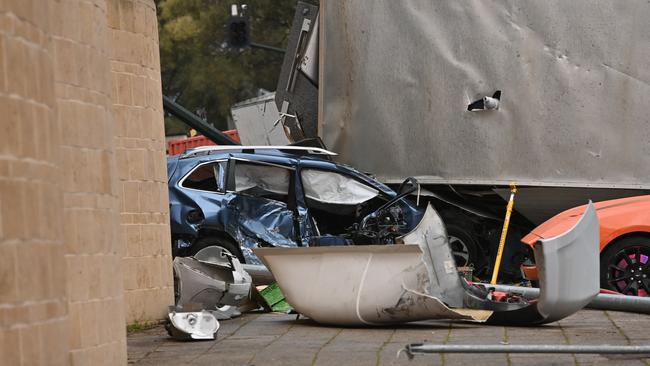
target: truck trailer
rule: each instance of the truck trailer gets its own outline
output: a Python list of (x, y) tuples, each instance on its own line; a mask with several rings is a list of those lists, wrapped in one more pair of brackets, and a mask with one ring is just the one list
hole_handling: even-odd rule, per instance
[(565, 209), (588, 202), (650, 193), (650, 139), (650, 115), (647, 110), (650, 100), (650, 4), (643, 1), (528, 1), (457, 1), (451, 2), (326, 0), (317, 5), (298, 3), (286, 55), (275, 96), (279, 119), (290, 142), (319, 137), (327, 148), (340, 154), (335, 159), (375, 174), (384, 183), (396, 185), (412, 175), (422, 184), (421, 195), (431, 201), (444, 219), (455, 251), (464, 258), (471, 257), (478, 273), (488, 270), (498, 241), (511, 181), (519, 187), (502, 271), (515, 277), (527, 255), (518, 245), (519, 239), (534, 227)]

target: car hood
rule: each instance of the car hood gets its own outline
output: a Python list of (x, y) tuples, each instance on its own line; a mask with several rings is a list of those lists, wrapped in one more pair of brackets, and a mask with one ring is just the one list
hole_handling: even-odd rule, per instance
[[(520, 240), (524, 243), (533, 246), (538, 240), (552, 238), (559, 235), (574, 226), (586, 209), (587, 205), (582, 205), (562, 212), (541, 224)], [(644, 195), (642, 196), (637, 196), (598, 202), (594, 204), (598, 217), (601, 222), (608, 217), (614, 215), (620, 215), (633, 212), (638, 210), (642, 207), (647, 208), (650, 204), (650, 195)]]

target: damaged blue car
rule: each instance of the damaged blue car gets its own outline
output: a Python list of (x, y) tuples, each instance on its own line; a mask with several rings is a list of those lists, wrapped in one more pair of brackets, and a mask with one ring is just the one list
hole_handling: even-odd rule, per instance
[(292, 146), (271, 147), (237, 146), (211, 146), (188, 150), (185, 154), (168, 157), (168, 176), (173, 256), (190, 256), (207, 247), (216, 246), (225, 249), (245, 263), (260, 264), (260, 260), (252, 252), (252, 248), (280, 246), (284, 247), (342, 245), (391, 244), (398, 237), (412, 230), (422, 218), (424, 211), (406, 198), (417, 189), (417, 182), (411, 178), (406, 180), (396, 192), (373, 178), (348, 166), (332, 162), (330, 157), (337, 154), (319, 148)]

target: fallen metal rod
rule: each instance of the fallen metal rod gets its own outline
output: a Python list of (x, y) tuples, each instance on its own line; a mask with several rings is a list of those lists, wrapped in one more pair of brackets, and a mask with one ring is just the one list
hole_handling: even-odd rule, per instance
[(240, 145), (239, 143), (233, 140), (228, 136), (180, 105), (167, 96), (163, 95), (163, 107), (165, 111), (173, 115), (188, 125), (193, 128), (218, 145)]
[(243, 269), (251, 276), (252, 280), (255, 285), (270, 285), (275, 281), (273, 276), (269, 270), (263, 265), (242, 264)]
[(409, 344), (403, 349), (410, 359), (415, 354), (442, 353), (530, 353), (553, 354), (650, 354), (650, 345), (535, 345), (505, 345), (501, 344), (493, 345), (480, 344), (476, 345), (449, 345), (427, 344)]
[[(620, 295), (608, 294), (598, 294), (587, 306), (588, 308), (602, 310), (622, 311), (646, 314), (650, 314), (650, 297), (644, 297)], [(494, 285), (482, 283), (475, 284), (491, 287), (498, 291), (519, 293), (527, 299), (533, 299), (539, 297), (540, 292), (539, 288), (534, 288), (500, 285)]]
[(256, 48), (275, 52), (284, 54), (287, 50), (280, 48), (264, 44), (255, 43), (250, 41), (249, 46), (252, 48)]
[(650, 314), (650, 297), (644, 297), (620, 295), (608, 294), (598, 294), (587, 306), (588, 308), (604, 310), (625, 311), (639, 313)]

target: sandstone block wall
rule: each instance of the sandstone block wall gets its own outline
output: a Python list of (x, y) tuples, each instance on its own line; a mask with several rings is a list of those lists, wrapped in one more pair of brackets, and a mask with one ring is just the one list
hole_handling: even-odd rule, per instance
[(165, 317), (167, 306), (173, 303), (173, 289), (168, 208), (168, 198), (164, 130), (161, 88), (156, 11), (152, 0), (123, 0), (109, 2), (108, 23), (111, 30), (112, 48), (110, 66), (113, 89), (112, 107), (116, 125), (115, 141), (121, 199), (120, 212), (121, 231), (124, 238), (123, 260), (127, 323), (152, 321)]
[(152, 0), (0, 0), (0, 364), (15, 365), (114, 365), (126, 363), (125, 324), (129, 321), (145, 321), (163, 318), (167, 304), (173, 302), (164, 147), (155, 10)]
[(61, 164), (63, 171), (63, 197), (65, 252), (69, 321), (69, 344), (72, 364), (115, 364), (126, 358), (123, 293), (120, 249), (118, 191), (114, 147), (114, 121), (111, 108), (112, 81), (109, 76), (110, 34), (107, 25), (107, 3), (103, 0), (61, 0), (53, 3), (51, 10), (55, 85), (61, 137)]
[(48, 16), (48, 6), (36, 7), (23, 1), (0, 1), (0, 358), (0, 364), (15, 365), (47, 364), (62, 365), (68, 362), (66, 281), (64, 256), (62, 188), (58, 149), (59, 140), (53, 72), (53, 48), (49, 35), (51, 23)]

